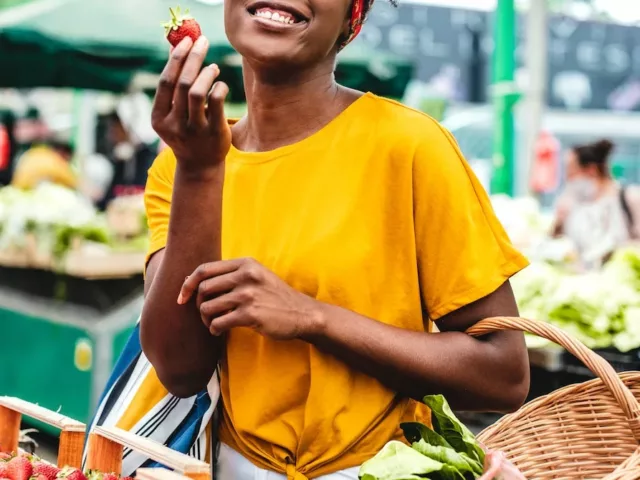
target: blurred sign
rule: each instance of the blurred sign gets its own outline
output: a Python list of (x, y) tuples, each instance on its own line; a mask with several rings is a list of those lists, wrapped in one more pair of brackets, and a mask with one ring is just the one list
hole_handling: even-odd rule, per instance
[(547, 132), (542, 132), (537, 141), (535, 147), (535, 155), (531, 175), (531, 189), (537, 193), (546, 193), (553, 192), (558, 186), (560, 179), (560, 155), (561, 145), (557, 138)]
[[(397, 9), (384, 2), (376, 2), (359, 40), (382, 51), (415, 60), (418, 79), (449, 100), (468, 101), (476, 83), (480, 82), (480, 101), (487, 101), (492, 45), (492, 13), (401, 2)], [(548, 57), (549, 61), (548, 100), (550, 105), (563, 108), (590, 109), (640, 110), (640, 28), (599, 22), (582, 22), (571, 18), (553, 17), (549, 22)], [(524, 64), (524, 42), (526, 23), (520, 16), (517, 30), (519, 38), (516, 54), (519, 67)], [(473, 55), (474, 33), (480, 36), (480, 60)], [(479, 60), (484, 68), (476, 68)]]

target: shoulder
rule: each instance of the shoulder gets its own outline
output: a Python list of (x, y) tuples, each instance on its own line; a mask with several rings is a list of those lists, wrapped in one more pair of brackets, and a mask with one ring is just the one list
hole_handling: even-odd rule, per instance
[(377, 135), (381, 142), (385, 142), (392, 151), (415, 162), (436, 168), (451, 166), (458, 168), (464, 163), (463, 156), (453, 135), (436, 120), (427, 114), (411, 108), (396, 101), (369, 94), (369, 118), (375, 122)]
[(369, 98), (368, 106), (371, 115), (375, 120), (378, 125), (378, 128), (385, 129), (391, 139), (407, 140), (412, 144), (419, 144), (428, 143), (428, 139), (444, 139), (448, 141), (453, 140), (451, 133), (446, 130), (437, 120), (425, 113), (407, 106), (397, 101), (377, 96), (372, 94), (368, 94)]

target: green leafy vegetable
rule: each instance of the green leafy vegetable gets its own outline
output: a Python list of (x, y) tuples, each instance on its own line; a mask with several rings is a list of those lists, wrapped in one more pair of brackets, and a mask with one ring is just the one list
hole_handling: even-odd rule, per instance
[[(427, 475), (438, 471), (443, 468), (443, 464), (428, 457), (423, 455), (414, 449), (398, 441), (391, 441), (385, 445), (381, 451), (373, 458), (362, 465), (359, 475), (362, 480), (421, 480)], [(430, 475), (425, 478), (437, 478)]]
[(452, 411), (444, 396), (440, 395), (432, 395), (424, 398), (424, 403), (431, 409), (432, 415), (432, 421), (435, 431), (445, 438), (448, 443), (458, 452), (466, 453), (471, 458), (483, 464), (484, 460), (484, 452), (476, 440), (472, 432), (463, 424), (459, 421)]
[[(515, 276), (511, 281), (522, 317), (546, 321), (562, 329), (593, 349), (612, 347), (624, 352), (640, 347), (640, 250), (636, 246), (618, 250), (601, 271), (579, 274), (569, 273), (562, 269), (541, 263), (535, 263)], [(537, 348), (549, 345), (548, 341), (527, 335), (527, 343), (530, 348)]]
[(468, 473), (481, 474), (483, 470), (481, 465), (477, 460), (469, 458), (465, 453), (460, 453), (451, 448), (440, 446), (430, 445), (424, 439), (412, 444), (412, 448), (424, 455), (432, 459), (456, 468), (459, 473)]
[(443, 480), (470, 480), (478, 477), (483, 473), (484, 452), (473, 435), (454, 415), (442, 394), (424, 397), (424, 403), (431, 407), (433, 430), (418, 422), (402, 423), (401, 427), (411, 447), (396, 441), (389, 442), (376, 456), (362, 465), (360, 474), (361, 480), (415, 480), (420, 479)]

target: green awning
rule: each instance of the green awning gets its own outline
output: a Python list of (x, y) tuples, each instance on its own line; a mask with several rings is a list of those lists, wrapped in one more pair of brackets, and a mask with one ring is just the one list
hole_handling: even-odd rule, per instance
[[(115, 91), (126, 91), (137, 72), (159, 73), (167, 60), (169, 47), (160, 24), (167, 20), (169, 7), (176, 5), (176, 0), (33, 0), (25, 5), (0, 10), (0, 56), (2, 63), (0, 74), (0, 87), (64, 87), (97, 89)], [(399, 97), (411, 77), (412, 67), (410, 63), (373, 52), (356, 43), (340, 54), (337, 77), (343, 84), (385, 95)], [(211, 0), (180, 0), (181, 8), (188, 8), (198, 20), (211, 45), (208, 61), (225, 66), (234, 52), (224, 33), (222, 4)], [(231, 85), (233, 100), (240, 100), (242, 96), (240, 71), (236, 65), (221, 68), (223, 79)]]

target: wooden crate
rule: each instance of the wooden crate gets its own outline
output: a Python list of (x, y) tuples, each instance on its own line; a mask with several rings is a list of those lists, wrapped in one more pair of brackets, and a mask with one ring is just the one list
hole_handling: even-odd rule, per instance
[(188, 480), (188, 478), (173, 471), (161, 468), (142, 468), (137, 470), (136, 475), (136, 480)]
[(82, 423), (58, 413), (14, 397), (0, 397), (0, 452), (5, 453), (18, 452), (21, 419), (23, 415), (38, 420), (59, 430), (60, 434), (58, 457), (58, 464), (63, 467), (65, 466), (81, 468), (86, 426)]
[[(91, 433), (89, 437), (86, 466), (86, 470), (94, 470), (121, 475), (122, 469), (123, 451), (124, 447), (143, 454), (149, 458), (174, 471), (166, 473), (157, 473), (163, 477), (157, 480), (176, 480), (180, 478), (187, 477), (193, 480), (211, 480), (211, 467), (207, 463), (171, 449), (152, 440), (138, 436), (130, 432), (114, 427), (96, 427)], [(143, 469), (139, 469), (137, 475)]]

